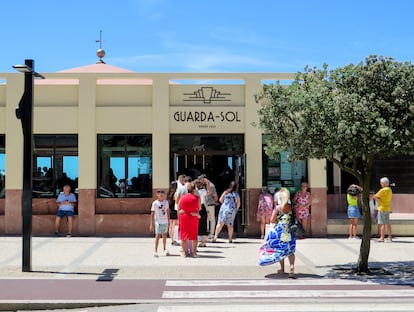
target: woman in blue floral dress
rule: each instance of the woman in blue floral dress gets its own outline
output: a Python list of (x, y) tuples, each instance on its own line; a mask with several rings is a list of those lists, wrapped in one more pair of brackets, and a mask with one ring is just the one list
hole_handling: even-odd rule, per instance
[(237, 187), (236, 182), (232, 181), (227, 189), (221, 195), (219, 200), (222, 204), (219, 211), (217, 224), (213, 241), (215, 243), (224, 225), (226, 225), (228, 231), (229, 243), (232, 243), (233, 229), (235, 217), (240, 206), (240, 197), (237, 191)]
[(289, 277), (291, 278), (295, 278), (294, 268), (296, 243), (296, 237), (290, 232), (289, 227), (294, 217), (291, 205), (289, 202), (290, 194), (288, 189), (282, 188), (279, 193), (280, 201), (276, 207), (272, 216), (271, 223), (275, 222), (277, 217), (277, 224), (269, 230), (265, 243), (259, 248), (259, 265), (263, 266), (273, 264), (279, 261), (281, 268), (278, 273), (284, 273), (284, 259), (288, 257), (290, 266)]

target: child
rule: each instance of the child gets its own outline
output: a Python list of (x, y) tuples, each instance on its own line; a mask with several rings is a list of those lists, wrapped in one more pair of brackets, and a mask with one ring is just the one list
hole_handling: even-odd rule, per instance
[[(377, 224), (378, 204), (378, 203), (376, 199), (374, 197), (375, 193), (374, 191), (370, 191), (369, 198), (369, 203), (371, 219), (374, 224)], [(379, 229), (378, 227), (377, 235), (379, 238)]]
[(357, 185), (354, 184), (350, 185), (347, 191), (348, 213), (348, 218), (350, 219), (349, 234), (349, 238), (352, 239), (356, 239), (358, 220), (361, 216), (358, 205), (358, 197), (361, 192), (362, 192), (362, 188)]
[(167, 235), (168, 231), (169, 219), (170, 218), (169, 213), (169, 204), (165, 197), (165, 193), (163, 190), (159, 190), (156, 192), (157, 200), (153, 201), (151, 209), (150, 231), (153, 231), (155, 228), (155, 248), (154, 257), (158, 257), (158, 246), (160, 237), (162, 236), (163, 246), (163, 251), (165, 256), (169, 256), (169, 252), (166, 248)]

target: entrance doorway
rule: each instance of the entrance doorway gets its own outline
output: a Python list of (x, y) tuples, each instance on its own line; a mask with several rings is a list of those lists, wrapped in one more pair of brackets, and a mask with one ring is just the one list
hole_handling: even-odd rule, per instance
[[(170, 166), (171, 170), (170, 174), (171, 180), (176, 180), (180, 174), (185, 174), (189, 176), (194, 180), (201, 174), (206, 174), (209, 179), (216, 186), (218, 198), (228, 186), (231, 181), (235, 181), (238, 187), (238, 191), (241, 197), (241, 206), (235, 220), (235, 232), (239, 237), (244, 235), (244, 229), (248, 222), (248, 215), (246, 207), (245, 194), (245, 160), (243, 135), (171, 135), (171, 161)], [(216, 208), (216, 218), (219, 210), (219, 204)]]

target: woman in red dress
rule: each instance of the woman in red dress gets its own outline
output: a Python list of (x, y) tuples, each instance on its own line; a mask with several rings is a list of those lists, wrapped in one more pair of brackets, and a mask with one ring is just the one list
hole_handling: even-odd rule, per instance
[(187, 250), (187, 239), (192, 242), (193, 257), (197, 256), (198, 229), (199, 217), (200, 217), (199, 212), (201, 204), (200, 198), (197, 194), (194, 183), (190, 182), (187, 186), (188, 193), (180, 197), (179, 204), (179, 216), (180, 238), (182, 242), (182, 256), (187, 256), (186, 252)]

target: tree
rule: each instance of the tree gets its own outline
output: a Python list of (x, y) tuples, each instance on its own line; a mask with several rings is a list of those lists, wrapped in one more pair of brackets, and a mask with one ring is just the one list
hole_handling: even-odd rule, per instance
[(352, 64), (329, 71), (326, 64), (320, 69), (306, 67), (304, 72), (297, 73), (291, 85), (282, 85), (278, 82), (264, 86), (262, 91), (256, 95), (256, 101), (260, 103), (258, 126), (268, 135), (266, 152), (270, 157), (280, 151), (291, 151), (290, 160), (305, 160), (310, 158), (325, 159), (334, 163), (341, 169), (352, 174), (363, 188), (362, 198), (363, 204), (363, 233), (357, 265), (357, 272), (369, 272), (368, 261), (370, 248), (371, 224), (369, 205), (369, 193), (374, 159), (413, 152), (414, 143), (414, 67), (410, 62), (400, 63), (391, 58), (379, 57), (372, 55), (356, 65)]

